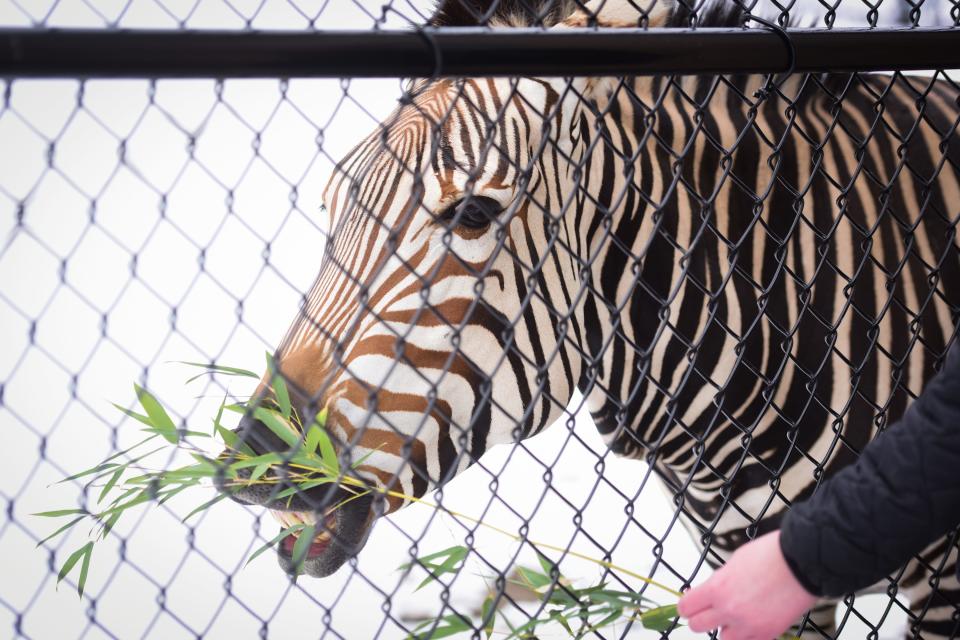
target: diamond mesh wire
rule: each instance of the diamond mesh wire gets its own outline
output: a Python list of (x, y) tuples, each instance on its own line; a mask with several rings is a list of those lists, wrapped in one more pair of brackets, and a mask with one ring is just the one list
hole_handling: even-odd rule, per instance
[[(425, 620), (461, 615), (482, 638), (483, 599), (498, 594), (497, 636), (545, 611), (536, 593), (518, 583), (518, 566), (538, 566), (534, 546), (547, 552), (574, 586), (600, 583), (670, 602), (623, 570), (600, 567), (584, 555), (681, 588), (704, 579), (729, 548), (759, 534), (780, 505), (819, 480), (830, 460), (850, 461), (868, 437), (894, 420), (943, 359), (956, 323), (955, 241), (924, 248), (923, 229), (953, 230), (958, 212), (950, 190), (960, 173), (956, 139), (958, 85), (943, 69), (930, 74), (811, 75), (778, 85), (761, 80), (661, 78), (641, 91), (633, 78), (604, 81), (613, 101), (598, 100), (575, 80), (556, 81), (562, 106), (576, 105), (592, 156), (544, 124), (530, 128), (544, 138), (523, 157), (489, 117), (448, 150), (437, 136), (460, 110), (485, 113), (468, 80), (450, 80), (451, 103), (438, 111), (423, 100), (432, 86), (391, 80), (3, 80), (0, 104), (0, 316), (5, 335), (0, 352), (0, 413), (8, 471), (0, 476), (0, 625), (14, 638), (246, 637), (404, 638)], [(58, 568), (86, 536), (82, 529), (33, 549), (50, 527), (30, 513), (96, 500), (97, 488), (77, 497), (81, 482), (54, 483), (138, 441), (137, 426), (109, 404), (133, 405), (132, 381), (152, 389), (184, 428), (205, 427), (225, 394), (238, 399), (255, 392), (255, 382), (214, 375), (184, 387), (189, 372), (175, 361), (197, 361), (259, 369), (264, 350), (276, 350), (290, 325), (324, 332), (325, 322), (298, 314), (322, 268), (360, 286), (341, 297), (394, 342), (377, 369), (338, 353), (323, 365), (366, 381), (366, 424), (403, 432), (408, 476), (413, 441), (432, 442), (427, 419), (409, 431), (390, 426), (381, 386), (407, 385), (435, 411), (440, 388), (459, 374), (447, 361), (436, 374), (412, 348), (423, 337), (384, 315), (368, 295), (392, 268), (417, 282), (407, 293), (447, 336), (450, 352), (465, 354), (486, 377), (534, 371), (525, 402), (483, 386), (502, 433), (533, 437), (493, 448), (471, 461), (475, 412), (448, 424), (465, 470), (440, 489), (437, 469), (420, 459), (426, 500), (379, 519), (363, 549), (330, 578), (289, 580), (268, 552), (246, 566), (247, 557), (277, 532), (264, 508), (220, 502), (185, 524), (181, 518), (207, 496), (187, 496), (142, 510), (97, 549), (85, 595), (77, 600), (74, 576), (56, 589)], [(481, 173), (462, 158), (470, 144), (514, 170), (518, 195), (476, 233), (500, 240), (492, 255), (514, 271), (492, 275), (467, 252), (473, 237), (463, 208), (433, 210), (415, 199), (402, 220), (430, 218), (438, 250), (472, 281), (514, 280), (514, 303), (469, 284), (475, 302), (458, 324), (438, 301), (438, 274), (399, 260), (376, 266), (330, 248), (352, 231), (325, 188), (331, 175), (362, 191), (384, 182), (376, 168), (338, 164), (369, 131), (399, 131), (398, 98), (412, 117), (428, 121), (434, 137), (418, 143), (464, 175), (453, 203), (470, 197)], [(2, 26), (203, 29), (376, 29), (422, 25), (432, 16), (433, 2), (5, 0), (0, 9)], [(956, 531), (880, 585), (880, 596), (851, 595), (805, 622), (802, 637), (951, 637), (957, 634)], [(959, 24), (960, 1), (760, 2), (743, 9), (785, 27), (790, 19), (817, 27)], [(646, 332), (615, 322), (610, 335), (590, 336), (592, 316), (555, 297), (557, 271), (527, 246), (509, 243), (521, 204), (539, 219), (570, 280), (570, 300), (589, 298), (613, 318), (641, 303), (652, 308)], [(756, 455), (750, 445), (776, 417), (799, 424), (804, 415), (820, 417), (826, 444), (792, 458)], [(823, 351), (858, 375), (812, 386), (798, 415), (778, 394), (789, 374), (817, 377), (797, 350)], [(737, 527), (694, 509), (688, 461), (705, 473)], [(461, 569), (417, 589), (429, 572), (410, 560), (454, 545), (470, 549)], [(646, 208), (648, 242), (626, 243), (615, 222), (622, 207)], [(716, 446), (683, 411), (703, 396), (726, 440)], [(498, 80), (497, 91), (524, 104), (531, 119), (548, 121), (528, 83)], [(580, 210), (593, 216), (589, 250), (559, 233), (562, 218)], [(699, 365), (698, 354), (735, 346), (738, 366), (728, 379)], [(887, 301), (890, 322), (906, 339), (887, 336), (867, 293), (897, 281)], [(776, 333), (783, 366), (749, 356), (751, 338)], [(621, 349), (639, 374), (637, 386), (614, 388), (609, 371)], [(724, 394), (751, 375), (760, 404), (731, 408)], [(621, 620), (586, 637), (655, 637), (635, 621)], [(482, 313), (500, 331), (498, 351), (464, 329)], [(566, 391), (555, 372), (571, 354), (583, 358), (582, 376)], [(752, 211), (749, 224), (724, 226), (715, 217), (725, 202)], [(637, 140), (611, 128), (625, 104), (638, 111)], [(739, 325), (718, 311), (742, 295), (755, 302)], [(653, 405), (651, 440), (621, 435)], [(286, 367), (281, 370), (308, 397), (329, 392), (302, 384), (307, 367)], [(620, 272), (589, 279), (603, 253), (619, 255)], [(398, 147), (374, 135), (374, 163), (402, 156)], [(826, 316), (813, 300), (827, 286), (844, 302)], [(383, 213), (351, 194), (355, 219), (373, 221)], [(728, 470), (717, 449), (738, 450), (748, 461)], [(553, 193), (541, 186), (551, 162), (564, 183)], [(538, 628), (536, 637), (569, 637), (556, 622)], [(750, 494), (741, 493), (738, 475), (761, 474)], [(340, 324), (327, 343), (347, 345), (351, 330)], [(811, 169), (807, 180), (791, 179), (790, 160)], [(519, 541), (454, 515), (466, 514), (518, 537)], [(777, 296), (794, 298), (788, 317), (778, 315)], [(599, 174), (586, 163), (600, 157), (616, 170)], [(664, 279), (656, 255), (677, 269)], [(873, 366), (880, 370), (871, 383), (859, 375)], [(918, 161), (917, 144), (935, 159)], [(420, 187), (408, 168), (396, 173)], [(854, 332), (872, 337), (865, 350)], [(172, 453), (160, 465), (183, 463)], [(641, 167), (642, 148), (655, 151)], [(343, 441), (340, 455), (357, 457)]]

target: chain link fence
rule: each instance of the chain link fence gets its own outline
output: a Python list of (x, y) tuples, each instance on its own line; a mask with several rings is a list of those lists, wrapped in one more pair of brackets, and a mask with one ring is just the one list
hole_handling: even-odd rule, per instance
[[(685, 76), (407, 80), (394, 78), (3, 79), (0, 103), (0, 417), (7, 473), (0, 474), (0, 629), (15, 638), (361, 638), (454, 637), (693, 637), (681, 624), (645, 625), (637, 598), (676, 602), (642, 576), (678, 591), (701, 581), (739, 544), (775, 526), (785, 509), (898, 417), (939, 366), (954, 337), (960, 290), (955, 229), (960, 199), (959, 86), (949, 71), (709, 76)], [(44, 543), (52, 522), (30, 515), (65, 505), (93, 509), (104, 484), (61, 480), (137, 443), (140, 425), (110, 404), (137, 408), (131, 382), (151, 390), (182, 430), (205, 430), (225, 399), (257, 398), (271, 384), (222, 371), (183, 384), (197, 372), (178, 362), (197, 362), (264, 371), (263, 351), (273, 354), (297, 411), (330, 410), (329, 430), (343, 464), (357, 463), (358, 477), (415, 498), (375, 501), (376, 524), (331, 526), (328, 548), (350, 549), (332, 576), (289, 578), (271, 551), (247, 559), (276, 536), (277, 491), (218, 502), (185, 522), (192, 508), (217, 494), (213, 486), (141, 509), (98, 546), (80, 600), (74, 573), (57, 586), (61, 565), (89, 536), (81, 527)], [(295, 0), (0, 0), (0, 27), (18, 29), (280, 30), (319, 36), (338, 30), (418, 30), (435, 15), (435, 2)], [(960, 629), (956, 531), (874, 590), (824, 605), (802, 622), (802, 637), (956, 637)], [(668, 26), (762, 29), (788, 40), (794, 24), (822, 32), (857, 27), (953, 30), (960, 22), (957, 0), (755, 2), (681, 4)], [(447, 24), (546, 27), (586, 7), (578, 2), (448, 3)], [(592, 589), (618, 599), (621, 614), (603, 625), (553, 613)], [(248, 414), (230, 423), (257, 450), (283, 449)], [(310, 490), (292, 512), (323, 512), (343, 496)], [(628, 27), (661, 27), (655, 8), (630, 4), (640, 16)], [(151, 468), (175, 468), (189, 456), (161, 451)], [(321, 554), (307, 573), (328, 573)]]

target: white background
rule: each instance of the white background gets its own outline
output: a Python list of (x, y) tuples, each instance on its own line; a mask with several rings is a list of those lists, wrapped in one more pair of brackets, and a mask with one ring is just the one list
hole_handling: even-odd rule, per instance
[[(190, 428), (206, 429), (224, 388), (218, 383), (182, 383), (193, 372), (171, 361), (210, 360), (260, 370), (264, 351), (279, 342), (319, 264), (323, 240), (316, 211), (333, 163), (392, 109), (401, 89), (397, 80), (185, 81), (17, 81), (0, 85), (10, 101), (0, 103), (0, 414), (4, 467), (0, 477), (0, 527), (0, 637), (61, 638), (255, 638), (266, 621), (269, 638), (400, 638), (405, 634), (382, 610), (403, 621), (440, 612), (439, 588), (413, 592), (423, 573), (401, 584), (397, 566), (409, 558), (411, 542), (418, 539), (420, 554), (463, 543), (463, 527), (428, 507), (414, 506), (379, 523), (354, 567), (346, 566), (332, 578), (289, 583), (269, 552), (242, 569), (247, 554), (276, 532), (277, 524), (257, 510), (223, 502), (186, 527), (178, 518), (212, 494), (183, 495), (166, 509), (147, 508), (119, 527), (124, 556), (116, 538), (96, 548), (85, 598), (79, 601), (71, 583), (55, 588), (57, 567), (85, 538), (85, 528), (38, 550), (33, 547), (54, 525), (28, 514), (77, 504), (78, 484), (53, 484), (67, 473), (85, 468), (138, 437), (137, 424), (122, 420), (109, 402), (132, 403), (132, 382), (144, 380)], [(658, 538), (666, 538), (662, 557), (683, 576), (694, 571), (695, 549), (679, 526), (669, 528), (673, 511), (642, 463), (605, 456), (588, 415), (577, 415), (574, 438), (563, 423), (518, 448), (498, 447), (447, 487), (441, 501), (451, 509), (484, 518), (514, 532), (530, 518), (530, 539), (573, 548), (596, 558), (613, 549), (613, 561), (640, 574), (650, 574)], [(383, 2), (237, 0), (0, 0), (0, 26), (85, 26), (306, 29), (312, 17), (316, 28), (370, 28)], [(468, 613), (485, 595), (484, 577), (507, 569), (517, 552), (522, 563), (534, 564), (533, 555), (499, 534), (480, 530), (473, 543), (478, 555), (456, 581), (450, 600)], [(598, 567), (568, 558), (562, 571), (582, 585), (599, 578)], [(399, 27), (417, 18), (409, 2), (394, 2), (385, 25)], [(862, 25), (864, 5), (844, 0), (843, 20)], [(232, 394), (250, 392), (250, 382), (224, 379)], [(491, 472), (499, 474), (498, 499), (491, 503)], [(863, 637), (865, 628), (851, 623), (843, 637)], [(680, 583), (661, 567), (654, 576), (676, 587)], [(895, 635), (903, 617), (893, 614), (885, 633)], [(623, 508), (632, 500), (637, 523), (629, 524)], [(808, 1), (808, 16), (822, 16), (822, 5)], [(572, 522), (578, 509), (584, 516), (580, 534)], [(540, 637), (564, 637), (555, 630)]]

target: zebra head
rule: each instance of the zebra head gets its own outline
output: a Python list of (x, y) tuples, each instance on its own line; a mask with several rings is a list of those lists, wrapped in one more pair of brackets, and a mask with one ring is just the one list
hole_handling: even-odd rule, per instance
[[(303, 571), (314, 576), (330, 575), (363, 545), (375, 518), (404, 506), (408, 496), (419, 497), (465, 469), (491, 446), (532, 436), (558, 419), (589, 369), (583, 358), (592, 337), (584, 309), (594, 304), (589, 258), (592, 239), (578, 216), (589, 193), (579, 191), (587, 125), (595, 121), (589, 101), (599, 85), (589, 81), (529, 78), (415, 81), (395, 112), (337, 164), (324, 196), (330, 231), (318, 277), (275, 355), (278, 368), (290, 388), (296, 409), (306, 418), (326, 409), (327, 427), (345, 464), (360, 460), (353, 472), (371, 485), (396, 492), (383, 500), (366, 497), (330, 511), (343, 498), (322, 487), (278, 501), (265, 486), (248, 487), (233, 495), (239, 501), (294, 513), (287, 518), (313, 520), (327, 508), (323, 533), (312, 546)], [(582, 26), (594, 20), (605, 25), (636, 26), (642, 17), (651, 25), (668, 10), (653, 0), (642, 14), (630, 0), (590, 2), (514, 2), (450, 0), (438, 8), (433, 24), (457, 26), (486, 21), (492, 25), (544, 24), (557, 28)], [(237, 429), (256, 450), (283, 450), (285, 445), (249, 416)], [(280, 545), (280, 565), (290, 569), (290, 545)]]

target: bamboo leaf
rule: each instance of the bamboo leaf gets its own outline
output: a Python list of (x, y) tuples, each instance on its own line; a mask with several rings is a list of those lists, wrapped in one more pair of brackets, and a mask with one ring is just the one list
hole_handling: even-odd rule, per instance
[(213, 420), (214, 429), (212, 434), (216, 436), (221, 428), (221, 421), (226, 404), (227, 397), (226, 393), (219, 407), (216, 415)]
[[(118, 463), (112, 463), (111, 461), (128, 453), (154, 439), (157, 435), (151, 435), (132, 446), (126, 449), (117, 452), (105, 459), (97, 466), (67, 477), (59, 481), (58, 484), (74, 480), (90, 475), (102, 472), (118, 466)], [(137, 459), (145, 458), (147, 454)], [(158, 449), (153, 452), (160, 450)]]
[(159, 401), (151, 394), (135, 383), (134, 387), (140, 402), (149, 417), (151, 422), (151, 426), (157, 430), (158, 434), (172, 444), (178, 444), (178, 439), (177, 428)]
[(218, 494), (218, 495), (195, 508), (182, 519), (182, 522), (186, 522), (190, 518), (198, 513), (207, 509), (227, 497), (227, 494)]
[[(84, 565), (89, 566), (89, 556), (92, 552), (93, 542), (88, 542), (71, 554), (62, 566), (57, 578), (57, 585), (66, 577), (81, 558), (84, 558)], [(83, 584), (81, 583), (77, 586), (82, 596)], [(82, 580), (85, 581), (85, 573), (82, 569)]]
[[(182, 436), (190, 436), (202, 438), (208, 438), (211, 436), (207, 433), (191, 430), (181, 430), (177, 432)], [(159, 430), (151, 427), (141, 429), (142, 432), (147, 433), (151, 433), (159, 435), (164, 436), (165, 432)]]
[[(415, 590), (416, 592), (428, 584), (434, 581), (440, 576), (449, 573), (453, 573), (459, 570), (468, 553), (468, 548), (458, 545), (417, 559), (416, 562), (426, 568), (430, 574), (418, 586)], [(405, 569), (411, 566), (412, 562), (400, 566), (400, 569)], [(442, 562), (433, 562), (442, 558)]]
[(308, 454), (319, 452), (320, 457), (327, 469), (334, 475), (340, 475), (340, 466), (338, 457), (335, 448), (329, 435), (323, 426), (316, 422), (308, 428), (306, 446)]
[(305, 528), (307, 525), (294, 525), (285, 529), (284, 529), (276, 536), (256, 550), (248, 559), (244, 566), (249, 565), (253, 560), (272, 547), (287, 537)]
[(182, 361), (176, 361), (180, 364), (204, 369), (205, 371), (187, 380), (185, 384), (188, 384), (199, 378), (209, 374), (219, 373), (224, 375), (255, 378), (253, 379), (259, 379), (259, 375), (249, 370), (213, 364), (214, 363), (201, 363)]
[(551, 610), (549, 614), (550, 619), (554, 621), (559, 623), (569, 635), (573, 636), (574, 633), (568, 622), (567, 617), (563, 615), (562, 611), (558, 610)]
[(288, 389), (283, 375), (277, 366), (275, 360), (271, 354), (267, 351), (266, 358), (269, 373), (271, 377), (271, 384), (277, 403), (284, 418), (290, 420), (292, 408)]
[(152, 428), (153, 424), (149, 417), (131, 410), (116, 403), (110, 403), (118, 410), (130, 417)]
[(126, 464), (116, 469), (101, 490), (97, 500), (97, 504), (100, 504), (104, 498), (113, 488), (115, 486), (126, 469)]
[(268, 453), (250, 457), (245, 457), (230, 463), (227, 467), (228, 472), (237, 472), (243, 469), (257, 467), (261, 465), (272, 466), (279, 466), (284, 463), (284, 459), (279, 452), (268, 452)]
[[(465, 556), (468, 550), (465, 546), (458, 545), (424, 556), (416, 558), (415, 562), (430, 566), (434, 560), (447, 557), (453, 554), (461, 554)], [(399, 566), (398, 569), (405, 569), (411, 566), (414, 563), (406, 563)]]
[(67, 515), (88, 514), (89, 512), (84, 509), (62, 509), (64, 510), (59, 510), (35, 513), (29, 515), (41, 517), (62, 517)]
[(109, 516), (103, 523), (102, 529), (100, 533), (100, 539), (102, 540), (106, 538), (114, 527), (123, 513), (123, 511), (117, 511)]
[[(46, 542), (58, 536), (84, 519), (87, 515), (83, 515), (72, 520), (59, 528), (51, 534), (39, 541), (36, 545), (37, 548)], [(37, 516), (41, 514), (33, 514)]]
[(303, 564), (306, 560), (311, 545), (317, 534), (317, 529), (316, 525), (305, 525), (297, 537), (292, 552), (292, 560), (295, 574), (299, 575), (301, 573)]
[[(537, 556), (539, 564), (543, 570), (544, 574), (548, 576), (552, 575), (553, 570), (556, 565), (545, 556), (538, 552)], [(558, 578), (561, 577), (559, 572), (559, 568), (557, 568)]]
[(672, 628), (678, 615), (677, 606), (674, 604), (659, 607), (645, 611), (640, 616), (640, 620), (644, 628), (659, 631), (666, 631)]
[(234, 432), (215, 423), (215, 431), (221, 438), (226, 446), (231, 449), (251, 456), (255, 455), (253, 449)]
[(371, 456), (377, 451), (381, 449), (385, 445), (381, 444), (375, 449), (370, 450), (362, 456), (358, 460), (354, 461), (350, 464), (351, 469), (356, 469), (360, 466)]
[(494, 628), (495, 617), (494, 604), (494, 594), (489, 594), (482, 603), (481, 612), (481, 621), (484, 626), (483, 630), (488, 640), (492, 635)]
[(254, 417), (266, 426), (279, 438), (292, 448), (298, 448), (300, 441), (300, 436), (296, 429), (284, 418), (274, 411), (261, 407), (254, 409)]
[(83, 471), (60, 480), (57, 484), (79, 479), (80, 478), (110, 470), (120, 465), (117, 463), (102, 463), (94, 467)]
[(87, 542), (86, 551), (83, 555), (77, 588), (78, 588), (78, 595), (82, 598), (88, 574), (93, 548), (93, 542)]
[(534, 591), (538, 591), (554, 582), (552, 578), (535, 570), (521, 566), (517, 568), (517, 573), (530, 589)]
[[(473, 630), (470, 621), (458, 614), (451, 614), (438, 619), (432, 619), (425, 621), (416, 627), (411, 635), (407, 636), (408, 640), (433, 640), (447, 637), (455, 634)], [(426, 635), (422, 635), (418, 632), (432, 626), (434, 626)]]

